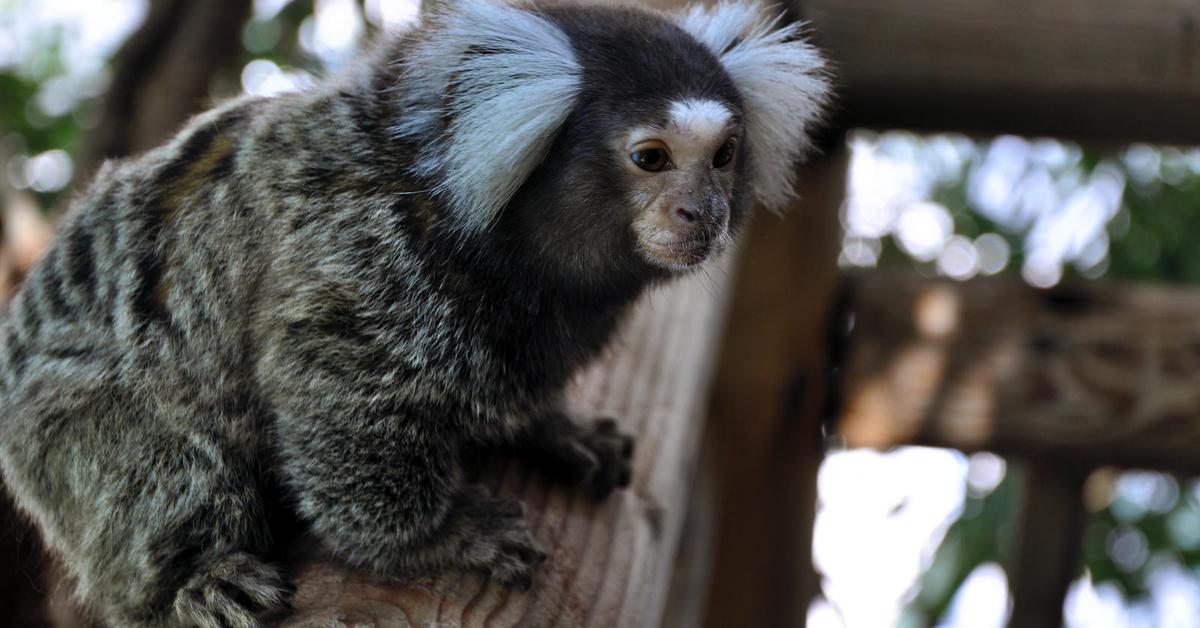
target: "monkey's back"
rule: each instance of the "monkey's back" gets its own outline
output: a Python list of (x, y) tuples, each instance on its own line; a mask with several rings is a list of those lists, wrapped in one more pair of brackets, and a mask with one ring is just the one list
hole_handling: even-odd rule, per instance
[(150, 371), (160, 378), (172, 370), (211, 375), (235, 366), (234, 335), (245, 333), (254, 290), (253, 269), (263, 264), (255, 240), (263, 237), (262, 219), (249, 210), (250, 199), (240, 190), (235, 171), (236, 135), (247, 122), (247, 102), (200, 117), (171, 143), (137, 159), (105, 164), (86, 193), (77, 200), (52, 243), (12, 302), (0, 341), (0, 371), (8, 399), (2, 411), (9, 414), (22, 403), (22, 390), (40, 383), (47, 372), (84, 367), (102, 369), (111, 377), (134, 382), (133, 371)]
[[(171, 142), (136, 159), (107, 164), (69, 212), (55, 239), (13, 300), (0, 334), (0, 461), (6, 486), (43, 531), (46, 540), (78, 577), (82, 593), (113, 597), (123, 588), (171, 586), (170, 579), (152, 569), (143, 574), (125, 557), (170, 552), (176, 542), (150, 521), (185, 530), (216, 509), (203, 496), (220, 494), (221, 486), (257, 486), (258, 479), (248, 474), (262, 449), (261, 426), (266, 414), (253, 384), (249, 336), (257, 286), (267, 253), (259, 243), (269, 235), (266, 217), (250, 210), (261, 206), (238, 174), (253, 166), (245, 152), (256, 103), (244, 100), (197, 118)], [(254, 517), (231, 508), (225, 516), (246, 526)]]

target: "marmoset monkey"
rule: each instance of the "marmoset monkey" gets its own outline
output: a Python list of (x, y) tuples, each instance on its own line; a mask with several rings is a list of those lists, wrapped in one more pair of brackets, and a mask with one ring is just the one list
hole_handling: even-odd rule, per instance
[(598, 499), (629, 483), (632, 441), (607, 420), (580, 428), (559, 410), (563, 384), (605, 345), (622, 314), (646, 286), (693, 268), (717, 254), (740, 228), (751, 203), (780, 207), (792, 193), (793, 173), (830, 90), (822, 59), (793, 26), (740, 1), (671, 15), (628, 8), (509, 6), (493, 0), (461, 0), (437, 11), (416, 29), (392, 36), (351, 69), (300, 93), (234, 100), (196, 118), (164, 147), (103, 167), (10, 307), (0, 338), (0, 461), (7, 486), (73, 575), (81, 597), (111, 624), (123, 626), (251, 626), (286, 609), (289, 587), (274, 559), (271, 521), (282, 508), (337, 558), (383, 578), (404, 578), (448, 568), (480, 570), (506, 585), (528, 587), (540, 559), (517, 502), (465, 482), (462, 453), (507, 445), (530, 453), (556, 476), (584, 487)]

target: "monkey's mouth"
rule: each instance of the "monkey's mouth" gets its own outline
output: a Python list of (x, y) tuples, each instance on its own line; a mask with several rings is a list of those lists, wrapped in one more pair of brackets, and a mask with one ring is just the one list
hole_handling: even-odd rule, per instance
[(684, 237), (662, 234), (654, 234), (659, 237), (639, 237), (638, 241), (642, 254), (652, 263), (673, 270), (680, 270), (697, 265), (709, 258), (716, 250), (720, 238), (713, 236), (702, 236), (698, 234)]

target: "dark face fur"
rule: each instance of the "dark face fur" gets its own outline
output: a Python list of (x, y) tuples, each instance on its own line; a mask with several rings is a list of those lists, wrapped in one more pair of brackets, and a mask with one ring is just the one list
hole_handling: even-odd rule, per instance
[(737, 185), (745, 173), (745, 134), (740, 96), (716, 58), (676, 26), (664, 22), (647, 24), (644, 13), (598, 8), (587, 11), (547, 12), (569, 36), (584, 72), (579, 99), (545, 158), (499, 219), (498, 227), (514, 244), (518, 239), (554, 274), (586, 283), (601, 277), (634, 281), (663, 276), (696, 266), (724, 248), (743, 218), (744, 186)]

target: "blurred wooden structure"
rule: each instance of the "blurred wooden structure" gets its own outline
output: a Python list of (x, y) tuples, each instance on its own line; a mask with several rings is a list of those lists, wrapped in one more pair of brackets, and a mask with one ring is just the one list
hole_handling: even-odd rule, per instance
[(1037, 291), (1015, 280), (983, 279), (961, 284), (887, 275), (857, 278), (850, 283), (848, 309), (853, 322), (844, 363), (844, 408), (840, 416), (840, 432), (852, 446), (887, 447), (901, 442), (1020, 455), (1034, 454), (1083, 468), (1108, 464), (1169, 469), (1184, 472), (1200, 472), (1200, 313), (1200, 290), (1129, 284), (1087, 284)]
[[(807, 200), (781, 226), (766, 218), (749, 234), (734, 296), (727, 342), (717, 380), (710, 426), (723, 467), (718, 558), (709, 605), (708, 625), (803, 626), (804, 612), (817, 589), (809, 558), (817, 462), (823, 447), (822, 421), (846, 412), (840, 424), (850, 445), (886, 447), (915, 442), (972, 448), (992, 447), (1033, 458), (1012, 580), (1015, 602), (1010, 626), (1060, 626), (1063, 596), (1079, 567), (1082, 477), (1094, 462), (1184, 466), (1189, 424), (1200, 425), (1200, 409), (1153, 380), (1187, 364), (1176, 351), (1158, 354), (1147, 346), (1170, 341), (1196, 296), (1167, 289), (1095, 289), (1084, 322), (1064, 317), (1072, 302), (1065, 290), (1048, 297), (1018, 286), (967, 285), (958, 293), (893, 277), (868, 278), (838, 291), (836, 267), (840, 198), (827, 192), (846, 185), (836, 152), (814, 169), (800, 190)], [(1200, 144), (1200, 19), (1200, 4), (1170, 0), (1062, 0), (791, 0), (792, 16), (810, 22), (813, 37), (830, 53), (839, 87), (838, 126), (1058, 136), (1104, 143), (1139, 141)], [(824, 388), (832, 365), (813, 362), (848, 351), (853, 363), (878, 368), (903, 316), (912, 317), (913, 298), (931, 288), (932, 311), (991, 312), (996, 324), (1012, 334), (1032, 333), (1031, 318), (1047, 326), (1027, 341), (1048, 351), (1065, 350), (1054, 337), (1085, 343), (1051, 361), (1025, 356), (1024, 367), (1086, 363), (1085, 372), (1020, 391), (1032, 400), (1044, 395), (1080, 397), (1080, 380), (1092, 387), (1091, 413), (1048, 408), (1035, 419), (984, 394), (978, 382), (997, 376), (986, 364), (1032, 349), (1018, 343), (1002, 350), (986, 343), (987, 323), (962, 326), (955, 354), (917, 346), (874, 379), (850, 378), (832, 390)], [(871, 328), (855, 317), (856, 335), (843, 339), (834, 312), (869, 307), (888, 326)], [(1139, 371), (1114, 372), (1124, 354)], [(1097, 334), (1094, 345), (1079, 335), (1086, 328)], [(1097, 352), (1106, 359), (1091, 363), (1082, 352)], [(1120, 381), (1105, 397), (1103, 382)], [(887, 398), (876, 396), (888, 376)], [(1139, 403), (1140, 416), (1125, 413)], [(1128, 442), (1135, 433), (1145, 445)]]
[(845, 314), (850, 326), (839, 385), (844, 403), (838, 428), (849, 446), (882, 447), (910, 444), (992, 451), (1025, 459), (1031, 463), (1011, 574), (1014, 594), (1013, 626), (1058, 626), (1066, 588), (1078, 574), (1083, 508), (1083, 480), (1092, 469), (1107, 465), (1147, 467), (1194, 473), (1200, 469), (1200, 385), (1200, 323), (1200, 289), (1141, 285), (1089, 284), (1037, 291), (1014, 280), (987, 279), (960, 284), (887, 274), (853, 279), (848, 286)]

